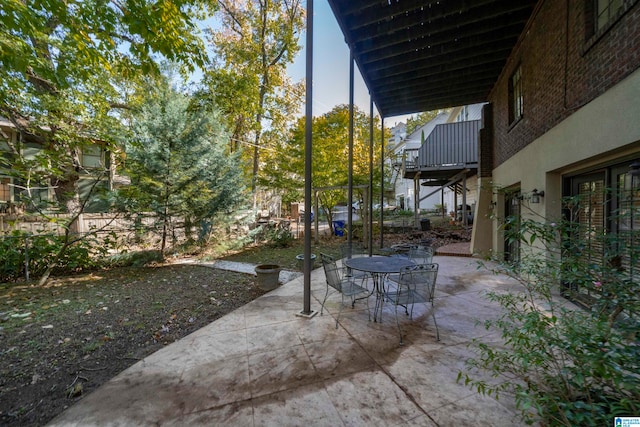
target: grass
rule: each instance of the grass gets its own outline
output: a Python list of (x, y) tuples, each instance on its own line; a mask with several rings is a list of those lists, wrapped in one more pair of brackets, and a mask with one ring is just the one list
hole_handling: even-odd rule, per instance
[[(220, 258), (225, 260), (251, 263), (254, 264), (275, 264), (279, 265), (283, 268), (293, 270), (299, 270), (298, 262), (296, 256), (304, 253), (304, 243), (302, 239), (298, 239), (293, 241), (290, 245), (285, 247), (259, 246), (252, 245), (247, 247), (242, 250), (228, 254)], [(318, 261), (320, 252), (336, 255), (340, 255), (340, 245), (347, 243), (344, 238), (331, 237), (333, 238), (324, 238), (320, 240), (319, 244), (312, 243), (312, 253), (315, 254)]]

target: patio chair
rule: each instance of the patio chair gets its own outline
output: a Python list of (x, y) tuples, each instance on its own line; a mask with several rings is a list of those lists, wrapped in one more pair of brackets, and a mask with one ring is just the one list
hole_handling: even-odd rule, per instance
[(425, 264), (432, 263), (433, 255), (434, 255), (434, 251), (433, 247), (419, 247), (415, 248), (411, 248), (408, 254), (408, 258), (413, 261), (417, 264)]
[[(322, 315), (327, 298), (332, 288), (333, 289), (341, 293), (342, 299), (338, 315), (336, 318), (336, 330), (338, 327), (338, 323), (341, 312), (344, 305), (344, 297), (350, 297), (352, 308), (355, 304), (355, 296), (361, 294), (369, 294), (370, 292), (366, 287), (357, 285), (354, 281), (354, 278), (349, 276), (342, 276), (342, 269), (337, 266), (334, 258), (329, 255), (322, 253), (320, 253), (322, 263), (326, 278), (326, 284), (327, 286), (325, 296), (322, 303), (321, 314)], [(368, 301), (367, 298), (367, 308), (370, 316)]]
[[(341, 256), (342, 260), (358, 257), (368, 256), (368, 250), (364, 248), (362, 244), (352, 242), (350, 247), (349, 244), (344, 244), (340, 246)], [(343, 265), (343, 272), (344, 276), (352, 277), (356, 280), (360, 280), (364, 283), (364, 280), (368, 279), (368, 273), (358, 271), (354, 271), (350, 268)]]
[[(410, 248), (407, 257), (417, 265), (423, 264), (427, 264), (432, 263), (434, 251), (433, 247), (416, 246)], [(388, 277), (389, 281), (396, 283), (399, 281), (399, 274), (393, 274)]]
[[(398, 306), (404, 307), (406, 313), (412, 320), (414, 304), (422, 303), (431, 303), (431, 313), (436, 329), (436, 336), (438, 341), (440, 340), (438, 327), (435, 315), (434, 297), (436, 281), (439, 265), (436, 263), (428, 263), (403, 268), (400, 274), (396, 289), (384, 293), (384, 299), (395, 306), (396, 323), (400, 334), (400, 345), (404, 345), (402, 331), (398, 317)], [(411, 311), (407, 308), (411, 304)]]

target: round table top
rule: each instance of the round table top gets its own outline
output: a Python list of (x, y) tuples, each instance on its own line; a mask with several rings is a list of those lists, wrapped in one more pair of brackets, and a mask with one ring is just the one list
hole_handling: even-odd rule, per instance
[(399, 273), (402, 268), (414, 265), (416, 264), (412, 261), (403, 257), (374, 256), (370, 257), (357, 257), (349, 259), (345, 259), (343, 262), (346, 266), (355, 270), (373, 273), (383, 274), (392, 273)]

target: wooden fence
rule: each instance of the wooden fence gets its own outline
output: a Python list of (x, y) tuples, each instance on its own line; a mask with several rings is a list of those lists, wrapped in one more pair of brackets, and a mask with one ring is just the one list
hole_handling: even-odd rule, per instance
[[(0, 236), (10, 234), (16, 230), (35, 235), (52, 234), (62, 235), (65, 231), (65, 225), (69, 223), (70, 214), (54, 214), (46, 218), (44, 217), (32, 215), (18, 215), (0, 214)], [(88, 233), (95, 232), (99, 234), (114, 232), (132, 232), (139, 228), (147, 229), (153, 226), (155, 219), (150, 216), (141, 216), (137, 224), (131, 219), (125, 218), (112, 213), (84, 213), (78, 218), (77, 227), (77, 233)]]

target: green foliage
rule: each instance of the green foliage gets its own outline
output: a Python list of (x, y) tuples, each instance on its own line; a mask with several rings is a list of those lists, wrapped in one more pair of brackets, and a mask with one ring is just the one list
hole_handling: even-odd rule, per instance
[[(25, 202), (30, 210), (46, 216), (52, 211), (65, 212), (70, 215), (56, 220), (67, 230), (59, 253), (53, 259), (61, 261), (70, 256), (64, 251), (78, 246), (76, 228), (78, 217), (85, 211), (98, 208), (95, 198), (100, 182), (106, 183), (112, 168), (107, 159), (118, 154), (118, 147), (126, 137), (128, 112), (140, 103), (140, 92), (134, 90), (146, 76), (159, 74), (158, 59), (165, 59), (181, 65), (185, 71), (204, 66), (206, 59), (204, 45), (198, 33), (197, 19), (203, 19), (207, 11), (213, 10), (215, 3), (207, 0), (179, 0), (168, 2), (136, 2), (51, 0), (46, 2), (5, 0), (0, 8), (0, 117), (8, 121), (20, 138), (12, 138), (10, 133), (0, 131), (0, 167), (3, 175), (11, 175), (19, 202)], [(82, 161), (85, 151), (99, 145), (105, 153), (104, 164), (90, 171)], [(50, 266), (41, 279), (43, 284), (54, 265)]]
[(190, 239), (193, 226), (209, 230), (211, 222), (217, 216), (231, 213), (243, 200), (243, 188), (237, 155), (230, 154), (226, 145), (226, 134), (217, 114), (192, 105), (189, 97), (178, 92), (169, 85), (168, 78), (157, 82), (155, 88), (149, 87), (149, 97), (136, 117), (133, 126), (135, 138), (127, 148), (127, 172), (131, 179), (131, 187), (121, 190), (120, 209), (133, 214), (152, 212), (156, 221), (156, 228), (162, 237), (161, 253), (165, 250), (168, 238), (176, 234), (181, 222), (186, 238)]
[(151, 264), (163, 262), (163, 257), (159, 250), (144, 250), (142, 251), (124, 252), (112, 256), (107, 259), (106, 264), (110, 267), (143, 267)]
[[(433, 111), (422, 112), (408, 118), (407, 121), (406, 128), (407, 136), (413, 132), (420, 127), (424, 125), (433, 119), (437, 116), (438, 112), (437, 110)], [(424, 135), (422, 135), (422, 142), (424, 142)]]
[(285, 228), (277, 227), (269, 230), (267, 235), (267, 239), (270, 245), (274, 247), (287, 247), (291, 245), (294, 241), (294, 236), (290, 230)]
[[(346, 187), (348, 183), (349, 155), (349, 105), (340, 105), (319, 117), (314, 117), (312, 123), (314, 136), (312, 162), (312, 179), (314, 188), (343, 187), (323, 190), (318, 193), (321, 205), (328, 216), (328, 221), (332, 223), (332, 210), (337, 204), (346, 200)], [(277, 140), (277, 150), (265, 154), (265, 163), (260, 184), (279, 189), (288, 194), (298, 195), (297, 200), (302, 198), (301, 191), (303, 187), (305, 170), (305, 119), (301, 117), (291, 129), (288, 137)], [(369, 184), (369, 170), (370, 118), (356, 107), (354, 111), (353, 178), (354, 186)], [(379, 192), (380, 170), (374, 166), (380, 162), (380, 119), (374, 118), (373, 158), (374, 170), (373, 176), (374, 192)], [(363, 189), (354, 189), (353, 199), (363, 201)]]
[[(506, 218), (503, 226), (507, 238), (521, 243), (522, 247), (519, 263), (500, 262), (494, 271), (517, 279), (522, 286), (522, 291), (488, 292), (487, 297), (501, 306), (502, 310), (498, 319), (486, 322), (487, 329), (495, 329), (501, 332), (507, 348), (497, 348), (477, 340), (479, 356), (469, 361), (469, 366), (487, 371), (496, 377), (509, 378), (504, 382), (491, 384), (468, 373), (460, 373), (459, 378), (482, 394), (497, 395), (507, 392), (514, 395), (524, 421), (533, 422), (532, 414), (536, 413), (547, 426), (601, 426), (610, 424), (614, 416), (630, 416), (640, 413), (640, 342), (637, 334), (640, 326), (640, 283), (630, 274), (629, 265), (637, 264), (639, 253), (633, 235), (612, 235), (591, 226), (583, 226), (575, 220), (594, 207), (576, 198), (565, 199), (566, 215), (553, 221), (538, 220), (525, 215), (518, 218)], [(587, 308), (581, 308), (558, 297), (558, 286), (570, 298), (583, 303)]]
[(287, 66), (292, 63), (300, 49), (299, 38), (304, 28), (304, 9), (300, 0), (285, 1), (277, 0), (262, 2), (243, 0), (229, 1), (220, 1), (219, 25), (208, 30), (210, 47), (214, 58), (211, 68), (206, 71), (198, 98), (221, 109), (227, 128), (231, 131), (230, 149), (235, 152), (240, 144), (248, 144), (253, 148), (242, 151), (245, 168), (254, 185), (262, 159), (262, 148), (268, 148), (283, 135), (288, 123), (298, 114), (304, 90), (304, 83), (292, 83), (287, 75)]
[(285, 248), (291, 246), (295, 240), (295, 238), (288, 226), (266, 224), (262, 224), (249, 232), (244, 243), (246, 244), (251, 242), (260, 243), (265, 243), (269, 246), (275, 248)]
[[(111, 152), (125, 131), (119, 113), (135, 106), (138, 100), (131, 96), (131, 87), (136, 85), (144, 75), (157, 74), (159, 67), (156, 62), (158, 54), (191, 70), (196, 66), (203, 66), (206, 60), (202, 41), (198, 36), (196, 18), (202, 18), (213, 4), (206, 1), (190, 0), (158, 3), (152, 2), (73, 1), (25, 2), (9, 0), (3, 2), (0, 29), (0, 116), (8, 120), (24, 137), (15, 144), (7, 140), (12, 166), (12, 173), (24, 183), (55, 184), (57, 200), (63, 208), (76, 192), (75, 186), (82, 170), (80, 156), (83, 149), (98, 141)], [(24, 147), (19, 146), (23, 139), (40, 145), (42, 151), (36, 156), (24, 156)]]
[(40, 276), (51, 266), (55, 266), (53, 272), (57, 274), (68, 274), (101, 266), (110, 247), (103, 242), (98, 242), (95, 236), (89, 236), (70, 245), (62, 252), (61, 248), (66, 245), (64, 236), (46, 235), (33, 235), (19, 231), (15, 231), (0, 239), (0, 259), (4, 260), (0, 267), (0, 281), (14, 281), (25, 277), (27, 260), (30, 276)]

